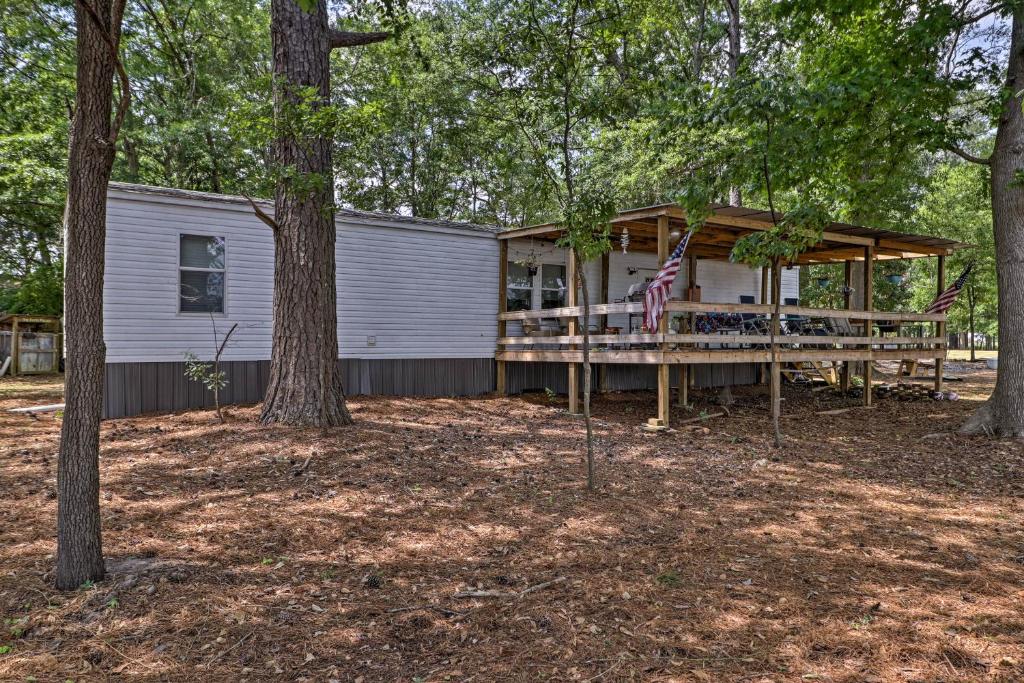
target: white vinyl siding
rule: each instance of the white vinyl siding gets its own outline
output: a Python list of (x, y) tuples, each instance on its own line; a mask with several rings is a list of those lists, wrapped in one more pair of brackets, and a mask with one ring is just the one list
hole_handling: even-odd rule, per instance
[[(179, 312), (179, 234), (223, 236), (226, 242), (228, 288), (224, 313), (213, 317), (220, 336), (235, 323), (239, 324), (224, 355), (224, 360), (258, 360), (270, 358), (274, 259), (272, 234), (248, 206), (225, 201), (184, 199), (151, 193), (111, 189), (109, 194), (104, 297), (105, 334), (108, 362), (180, 361), (187, 350), (203, 358), (211, 357), (213, 344), (210, 315)], [(342, 358), (492, 358), (495, 348), (497, 301), (497, 240), (490, 233), (449, 227), (339, 217), (337, 249), (339, 339)]]

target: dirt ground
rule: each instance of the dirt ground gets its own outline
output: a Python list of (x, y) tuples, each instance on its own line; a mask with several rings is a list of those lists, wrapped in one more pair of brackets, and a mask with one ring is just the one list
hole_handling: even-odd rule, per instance
[[(961, 401), (878, 399), (875, 409), (817, 414), (858, 402), (803, 387), (785, 387), (785, 449), (772, 449), (763, 387), (737, 389), (732, 416), (656, 435), (639, 427), (654, 411), (654, 393), (611, 394), (596, 399), (598, 492), (583, 491), (582, 422), (543, 396), (446, 400), (352, 399), (355, 427), (326, 431), (260, 427), (255, 408), (234, 408), (225, 427), (209, 411), (104, 422), (102, 446), (102, 509), (109, 580), (66, 594), (52, 589), (58, 417), (0, 416), (0, 680), (391, 681), (1015, 681), (1024, 680), (1024, 446), (951, 433), (992, 387), (993, 372), (952, 362)], [(52, 380), (1, 382), (0, 408), (56, 400), (61, 387)], [(708, 392), (691, 414), (675, 408), (679, 418), (715, 411)]]

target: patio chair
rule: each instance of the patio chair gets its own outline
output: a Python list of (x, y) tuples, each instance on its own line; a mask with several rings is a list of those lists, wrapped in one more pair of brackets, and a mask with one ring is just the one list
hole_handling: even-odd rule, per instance
[[(753, 313), (740, 313), (738, 316), (740, 320), (740, 334), (745, 335), (768, 335), (770, 332), (770, 318)], [(739, 295), (739, 304), (755, 304), (755, 299), (753, 295)], [(762, 348), (768, 346), (764, 344), (752, 344), (750, 348)]]
[[(538, 344), (545, 346), (552, 346), (543, 344), (542, 339), (561, 336), (565, 333), (560, 328), (544, 325), (544, 319), (523, 319), (521, 323), (524, 336), (538, 339)], [(533, 342), (528, 345), (533, 348)]]
[[(787, 314), (783, 316), (781, 320), (783, 331), (788, 334), (802, 334), (805, 327), (809, 324), (810, 319), (804, 316)], [(800, 301), (796, 298), (784, 298), (782, 303), (786, 306), (798, 306)]]

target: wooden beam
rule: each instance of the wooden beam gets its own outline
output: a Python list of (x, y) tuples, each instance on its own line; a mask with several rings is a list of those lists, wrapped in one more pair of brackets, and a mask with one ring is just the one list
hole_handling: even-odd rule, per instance
[[(609, 300), (610, 252), (603, 252), (601, 259), (601, 278), (600, 303), (607, 304)], [(598, 391), (602, 392), (606, 391), (607, 383), (607, 369), (605, 365), (598, 365)], [(601, 333), (607, 333), (608, 314), (600, 315), (600, 329)]]
[[(934, 314), (876, 311), (866, 311), (834, 309), (825, 309), (802, 306), (792, 306), (782, 305), (780, 312), (785, 315), (847, 319), (856, 321), (865, 320), (883, 320), (907, 322), (937, 322), (946, 320), (945, 314)], [(702, 313), (709, 312), (752, 313), (758, 315), (770, 315), (774, 309), (772, 305), (752, 304), (708, 303), (676, 301), (670, 301), (665, 305), (668, 312), (683, 312)], [(578, 317), (582, 315), (582, 307), (562, 307), (553, 309), (505, 312), (498, 317), (507, 320), (517, 320), (547, 318)], [(614, 314), (642, 312), (642, 302), (627, 302), (591, 306), (591, 314)]]
[[(499, 272), (498, 295), (498, 338), (505, 337), (507, 333), (507, 321), (500, 316), (507, 311), (508, 247), (508, 241), (499, 241)], [(504, 361), (496, 361), (496, 390), (499, 395), (507, 395), (507, 368)]]
[[(670, 389), (669, 364), (662, 363), (658, 366), (657, 413), (658, 426), (668, 428), (670, 419)], [(658, 218), (658, 241), (657, 262), (659, 269), (668, 259), (670, 254), (669, 235), (669, 217), (661, 214)], [(663, 335), (667, 333), (668, 329), (669, 312), (665, 310), (659, 321), (657, 332)], [(662, 343), (661, 348), (662, 352), (667, 351), (667, 345)]]
[[(686, 221), (686, 211), (676, 205), (664, 205), (623, 211), (612, 218), (610, 222), (616, 224), (653, 218), (665, 217), (681, 221)], [(711, 227), (738, 227), (756, 231), (770, 230), (773, 224), (771, 220), (757, 220), (712, 212), (705, 224)], [(499, 239), (510, 239), (515, 237), (532, 236), (553, 232), (560, 233), (561, 229), (558, 224), (547, 224), (512, 230), (499, 233)], [(826, 231), (823, 234), (823, 241), (862, 246), (876, 246), (873, 238)]]
[[(728, 346), (770, 344), (770, 335), (750, 334), (691, 334), (655, 333), (651, 334), (598, 334), (590, 336), (592, 344), (714, 344)], [(926, 337), (899, 336), (891, 337), (829, 335), (781, 335), (778, 341), (784, 346), (807, 345), (816, 346), (835, 345), (856, 346), (868, 344), (875, 346), (910, 344), (940, 344), (944, 338), (938, 336)], [(498, 345), (558, 345), (581, 344), (583, 337), (579, 334), (575, 336), (562, 335), (549, 337), (541, 336), (509, 336), (497, 338)]]
[[(568, 409), (570, 414), (576, 415), (580, 413), (579, 372), (578, 362), (582, 362), (582, 354), (581, 351), (579, 360), (568, 364)], [(574, 250), (569, 248), (567, 256), (567, 300), (568, 308), (576, 308), (578, 303), (578, 265)], [(576, 336), (578, 332), (578, 317), (574, 315), (568, 319), (568, 331), (570, 336)], [(575, 352), (576, 346), (571, 347)]]
[[(873, 247), (864, 247), (864, 279), (863, 283), (864, 311), (873, 311), (873, 286), (874, 252)], [(863, 405), (867, 407), (871, 406), (873, 401), (873, 360), (864, 361), (864, 369), (863, 378), (864, 382), (863, 393)], [(864, 323), (866, 336), (871, 336), (873, 328), (870, 320)]]
[[(844, 279), (843, 302), (844, 309), (850, 310), (852, 302), (853, 272), (853, 265), (852, 261), (848, 260), (844, 264)], [(846, 361), (843, 365), (840, 381), (840, 390), (843, 395), (848, 394), (850, 388), (851, 378), (851, 364)]]
[[(725, 364), (770, 362), (772, 352), (768, 349), (715, 349), (711, 350), (677, 350), (665, 352), (654, 350), (603, 351), (592, 354), (591, 363), (599, 363), (652, 365), (669, 364)], [(805, 362), (934, 359), (935, 349), (815, 349), (801, 348), (797, 349), (780, 349), (777, 354), (781, 362)], [(496, 359), (508, 362), (553, 362), (582, 363), (582, 350), (511, 350), (496, 352)]]
[(12, 329), (11, 362), (10, 372), (12, 377), (19, 374), (20, 358), (20, 346), (19, 319), (16, 315), (12, 320)]
[(625, 221), (630, 221), (641, 220), (647, 218), (657, 218), (663, 216), (671, 216), (680, 219), (685, 219), (685, 212), (682, 208), (675, 205), (661, 205), (659, 206), (647, 207), (629, 210), (617, 214), (610, 222), (616, 224)]
[(679, 379), (679, 383), (677, 397), (679, 407), (688, 408), (689, 370), (689, 366), (685, 364), (679, 365), (679, 371), (678, 375)]
[(925, 255), (944, 256), (953, 252), (948, 247), (932, 246), (892, 239), (878, 239), (878, 247), (881, 249), (886, 249), (912, 253), (920, 255)]
[[(940, 393), (943, 389), (943, 376), (945, 356), (945, 338), (942, 347), (942, 355), (935, 358), (935, 368), (934, 390)], [(936, 290), (938, 295), (945, 291), (946, 269), (946, 257), (940, 254), (937, 258)], [(935, 322), (935, 336), (946, 338), (946, 322)]]

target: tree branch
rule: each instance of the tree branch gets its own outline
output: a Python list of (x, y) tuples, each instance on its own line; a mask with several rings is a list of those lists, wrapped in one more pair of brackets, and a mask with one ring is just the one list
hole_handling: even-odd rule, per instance
[(253, 209), (256, 216), (263, 222), (276, 232), (279, 230), (279, 224), (270, 216), (250, 197), (248, 195), (242, 194), (242, 195), (250, 204)]
[(344, 48), (370, 44), (383, 41), (391, 37), (391, 32), (356, 32), (342, 31), (335, 29), (329, 29), (328, 38), (330, 49)]
[(960, 157), (969, 162), (984, 165), (990, 165), (991, 161), (990, 157), (979, 157), (970, 153), (956, 145), (947, 145), (944, 149)]

